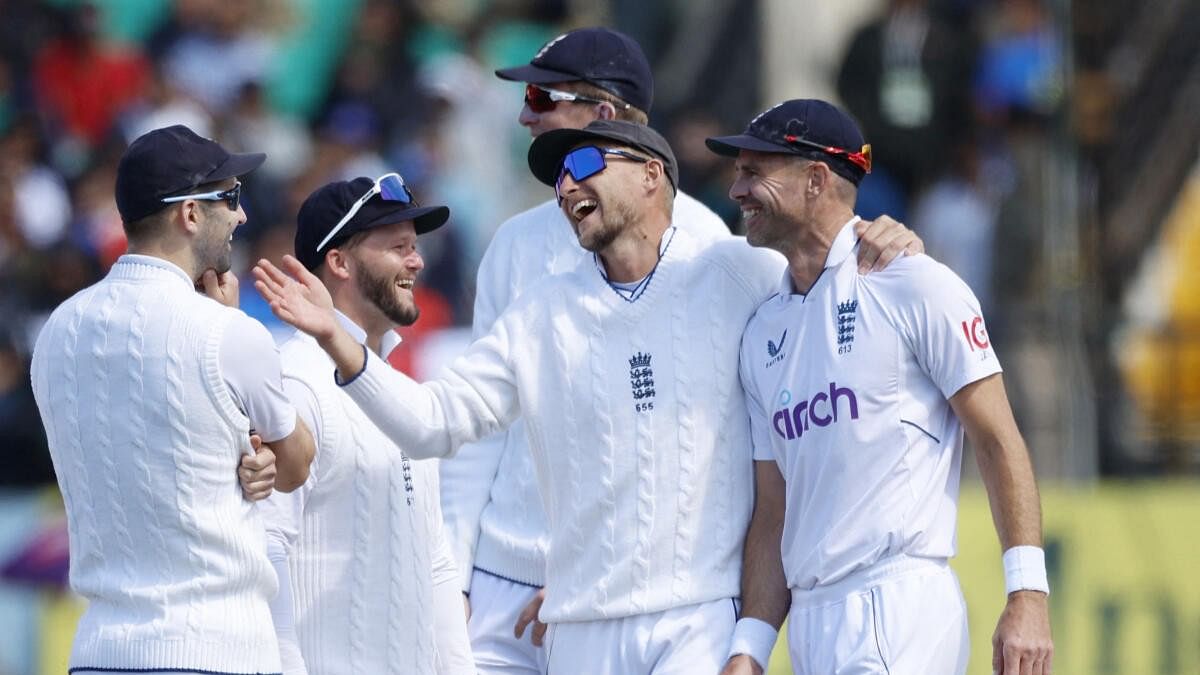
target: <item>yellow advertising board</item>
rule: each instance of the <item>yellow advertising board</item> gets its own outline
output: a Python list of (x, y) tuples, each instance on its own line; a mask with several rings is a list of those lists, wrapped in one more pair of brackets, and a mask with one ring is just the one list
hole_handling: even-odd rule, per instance
[[(1193, 675), (1200, 673), (1200, 484), (1146, 482), (1081, 489), (1052, 488), (1043, 490), (1044, 524), (1055, 644), (1054, 673), (1058, 675)], [(960, 502), (958, 556), (952, 563), (967, 597), (971, 635), (970, 675), (991, 675), (991, 636), (1004, 604), (1003, 575), (999, 548), (985, 492), (977, 486), (964, 490)], [(791, 673), (782, 639), (772, 659), (771, 675)]]

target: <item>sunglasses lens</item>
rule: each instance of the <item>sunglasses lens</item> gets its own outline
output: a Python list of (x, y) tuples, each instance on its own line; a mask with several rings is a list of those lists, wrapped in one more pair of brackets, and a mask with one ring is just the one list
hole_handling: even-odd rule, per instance
[(241, 184), (237, 183), (234, 188), (225, 192), (225, 200), (231, 211), (235, 211), (239, 208), (240, 200)]
[(542, 113), (550, 111), (555, 108), (556, 102), (552, 100), (549, 92), (531, 84), (526, 86), (525, 95), (525, 102), (533, 112)]
[(412, 201), (411, 194), (403, 181), (399, 176), (393, 174), (382, 177), (379, 182), (381, 197), (385, 200), (398, 202), (407, 204)]
[(575, 181), (583, 181), (604, 169), (606, 165), (602, 154), (596, 147), (586, 146), (572, 151), (564, 158), (564, 168), (569, 171)]

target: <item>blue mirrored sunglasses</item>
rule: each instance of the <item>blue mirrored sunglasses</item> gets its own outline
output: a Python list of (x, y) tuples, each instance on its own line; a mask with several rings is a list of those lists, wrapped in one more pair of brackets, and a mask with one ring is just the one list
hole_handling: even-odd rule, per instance
[(357, 213), (369, 200), (377, 194), (384, 200), (398, 202), (404, 204), (410, 204), (415, 202), (413, 195), (400, 175), (394, 172), (383, 175), (376, 179), (372, 187), (361, 197), (356, 201), (342, 218), (316, 247), (318, 252), (330, 241), (334, 238), (337, 234)]
[(596, 147), (597, 146), (582, 146), (571, 151), (564, 158), (555, 186), (558, 202), (562, 203), (561, 188), (563, 178), (569, 173), (575, 182), (581, 182), (602, 171), (606, 168), (605, 155), (614, 155), (642, 163), (648, 162), (649, 158), (639, 156), (622, 150)]

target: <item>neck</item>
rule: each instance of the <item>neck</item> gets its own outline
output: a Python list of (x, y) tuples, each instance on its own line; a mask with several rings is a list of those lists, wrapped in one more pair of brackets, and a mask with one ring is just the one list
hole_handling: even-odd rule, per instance
[(605, 271), (611, 281), (622, 283), (634, 282), (642, 279), (654, 269), (659, 259), (659, 249), (664, 233), (670, 225), (670, 218), (666, 214), (656, 213), (628, 227), (610, 244), (598, 253), (604, 265)]
[(128, 253), (156, 257), (172, 263), (181, 268), (194, 282), (198, 281), (203, 270), (197, 270), (194, 257), (190, 247), (185, 242), (162, 239), (150, 241), (136, 242), (130, 241), (127, 248)]
[(812, 217), (802, 221), (796, 231), (796, 235), (789, 243), (788, 250), (781, 250), (789, 262), (789, 273), (796, 291), (806, 295), (822, 272), (833, 242), (842, 228), (854, 215), (851, 208), (841, 202), (823, 207), (815, 207)]
[(366, 347), (376, 354), (380, 354), (382, 337), (387, 331), (392, 330), (395, 326), (370, 305), (355, 292), (346, 293), (343, 286), (339, 285), (338, 289), (331, 289), (334, 302), (334, 307), (366, 333)]

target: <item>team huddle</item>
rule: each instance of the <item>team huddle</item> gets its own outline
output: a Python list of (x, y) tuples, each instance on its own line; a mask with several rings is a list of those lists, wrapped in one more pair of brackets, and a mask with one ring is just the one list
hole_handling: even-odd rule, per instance
[(730, 159), (746, 237), (734, 237), (716, 215), (679, 189), (678, 165), (670, 145), (646, 123), (654, 93), (649, 64), (636, 42), (612, 30), (588, 27), (554, 38), (525, 65), (496, 72), (527, 87), (520, 123), (530, 129), (529, 168), (555, 195), (500, 226), (479, 267), (472, 344), (437, 378), (420, 384), (386, 363), (401, 327), (420, 319), (412, 291), (423, 265), (417, 241), (451, 217), (447, 206), (421, 205), (398, 173), (331, 183), (311, 193), (298, 212), (294, 255), (254, 266), (255, 288), (296, 332), (278, 346), (264, 327), (237, 309), (238, 282), (229, 270), (232, 233), (245, 219), (238, 180), (267, 160), (262, 154), (235, 154), (179, 125), (149, 132), (132, 143), (119, 165), (116, 198), (130, 246), (104, 279), (59, 306), (36, 341), (31, 377), (68, 515), (72, 587), (88, 601), (73, 644), (69, 672), (617, 674), (763, 673), (785, 618), (792, 671), (799, 673), (965, 673), (968, 659), (967, 607), (948, 561), (955, 553), (956, 507), (964, 434), (972, 440), (1003, 552), (1008, 601), (992, 640), (995, 673), (1050, 673), (1052, 655), (1039, 498), (1027, 450), (1013, 419), (977, 299), (953, 272), (923, 254), (920, 239), (894, 220), (863, 221), (853, 211), (859, 183), (871, 169), (871, 151), (854, 120), (832, 104), (811, 98), (786, 101), (755, 116), (741, 134), (706, 139), (709, 150)]

